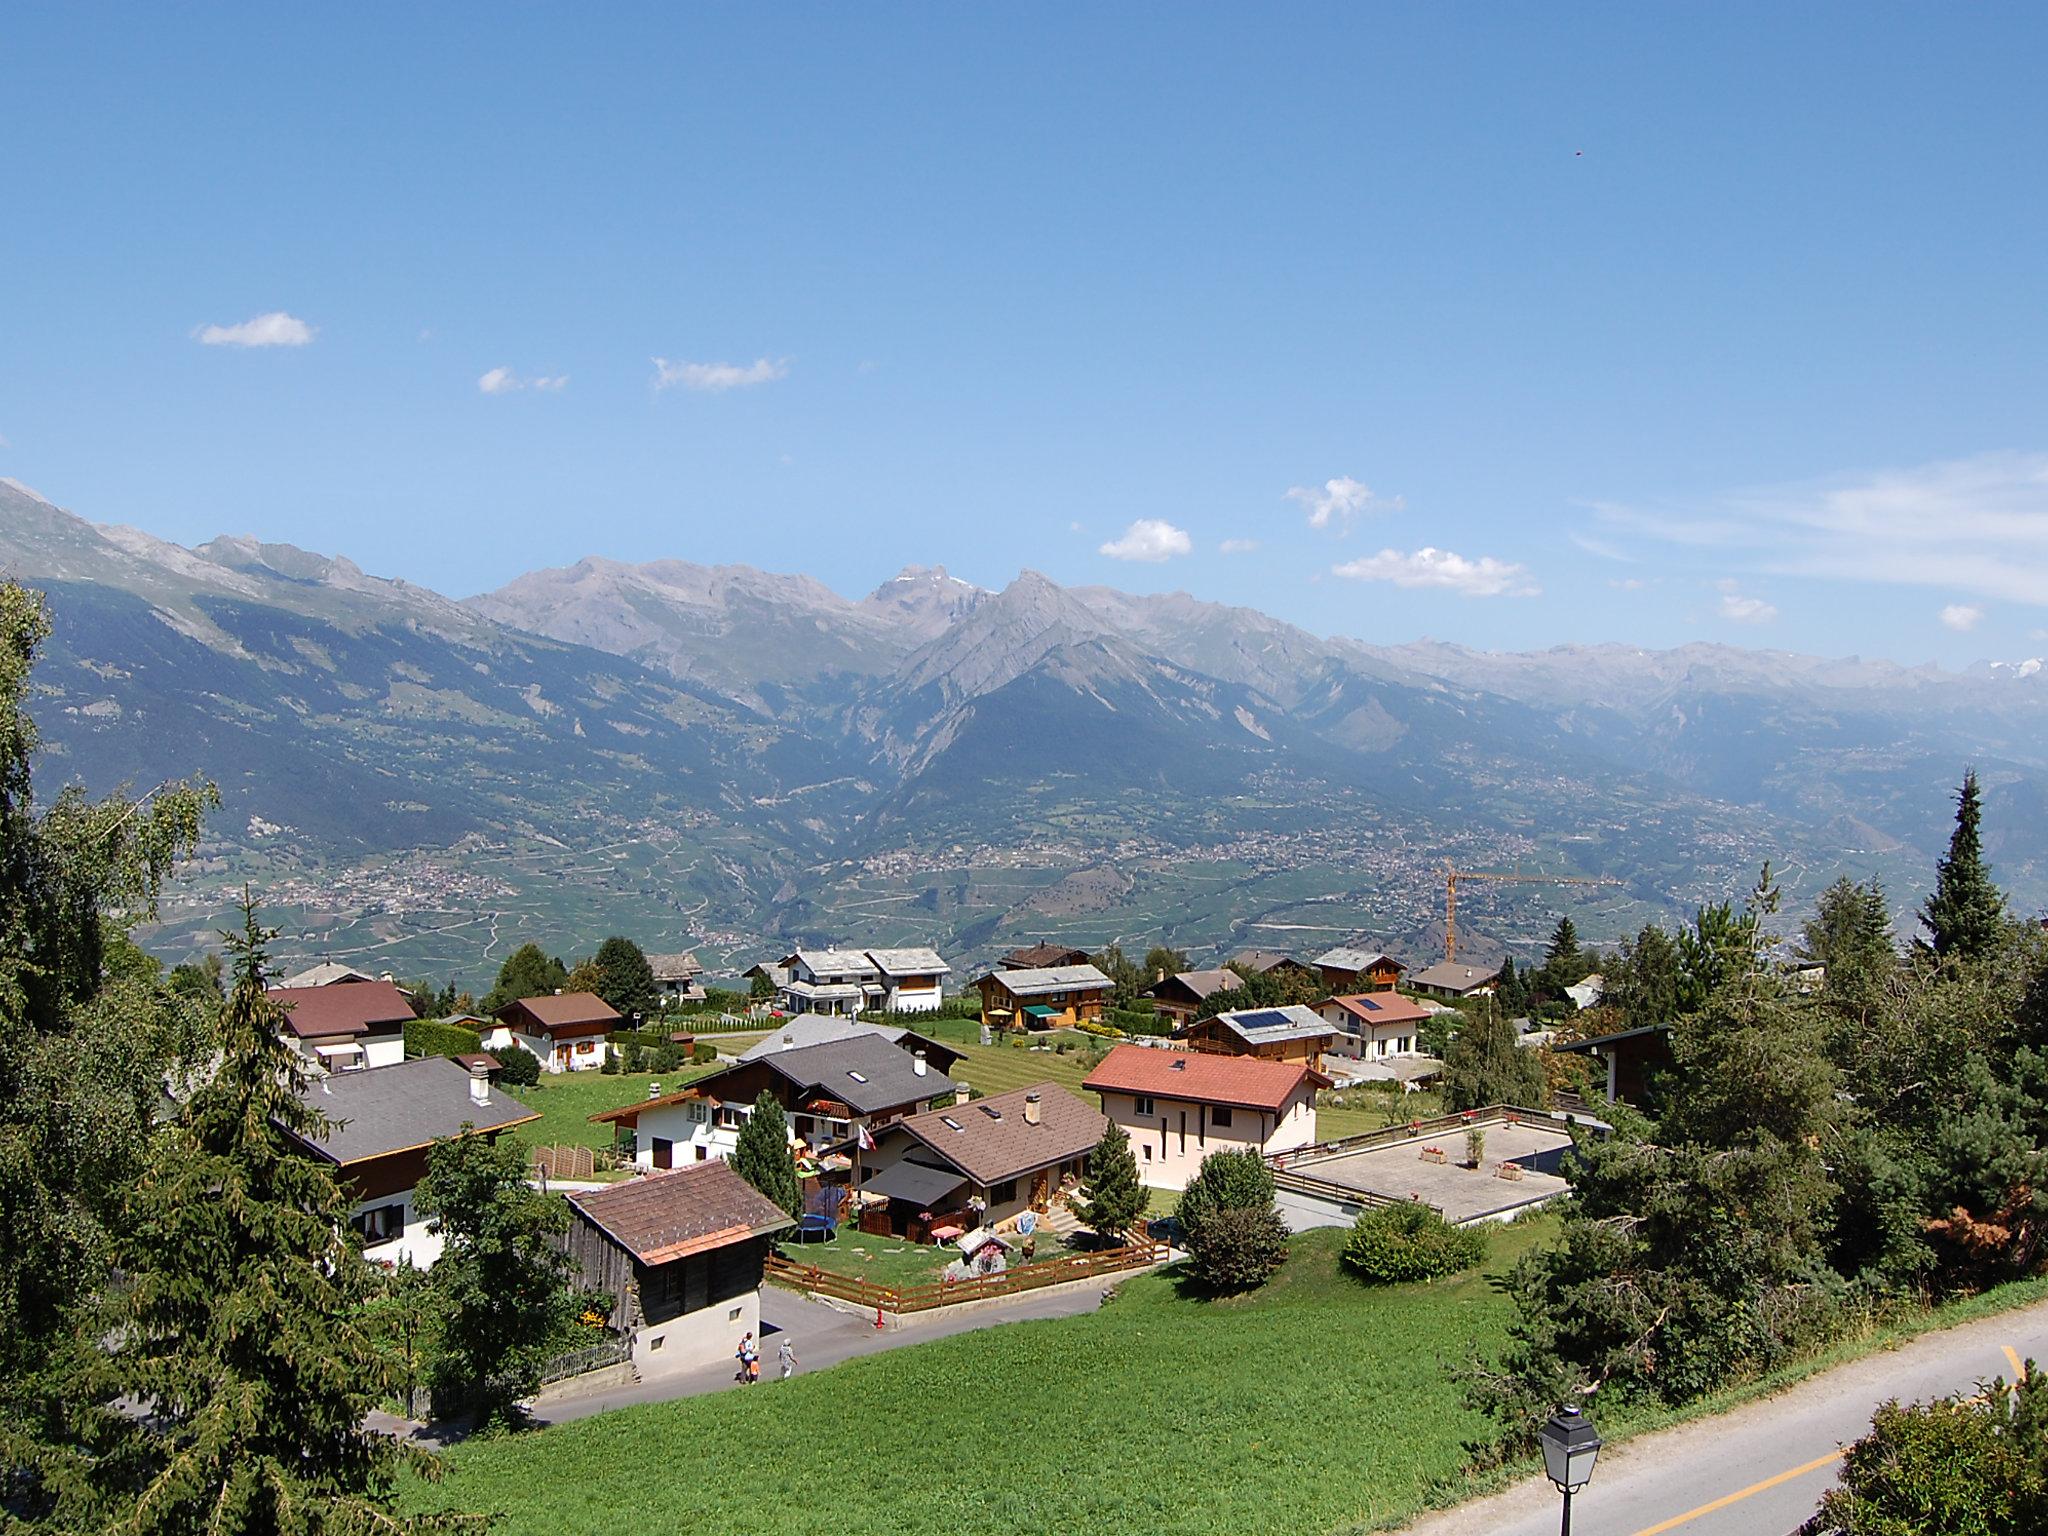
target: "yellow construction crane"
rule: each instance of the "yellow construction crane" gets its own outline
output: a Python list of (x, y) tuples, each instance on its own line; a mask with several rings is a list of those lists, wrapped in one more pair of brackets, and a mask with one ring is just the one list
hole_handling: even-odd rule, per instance
[(1462, 880), (1477, 880), (1502, 883), (1541, 883), (1615, 886), (1624, 883), (1613, 878), (1581, 877), (1504, 872), (1463, 871), (1456, 869), (1448, 860), (1443, 864), (1446, 880), (1446, 926), (1445, 963), (1456, 960), (1456, 916), (1458, 883)]

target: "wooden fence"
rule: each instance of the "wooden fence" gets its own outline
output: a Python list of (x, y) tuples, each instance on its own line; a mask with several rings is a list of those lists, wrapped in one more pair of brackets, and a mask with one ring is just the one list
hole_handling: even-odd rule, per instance
[(1513, 1117), (1523, 1123), (1567, 1134), (1584, 1127), (1563, 1114), (1498, 1105), (1408, 1122), (1267, 1156), (1275, 1171), (1300, 1169), (1324, 1158), (1397, 1144), (1416, 1138), (1458, 1133), (1475, 1124), (1485, 1124)]
[(1006, 1296), (1063, 1283), (1150, 1266), (1164, 1261), (1171, 1254), (1168, 1244), (1147, 1240), (1114, 1249), (1066, 1254), (1012, 1268), (998, 1275), (891, 1288), (814, 1265), (799, 1264), (772, 1253), (766, 1259), (766, 1278), (787, 1288), (809, 1291), (897, 1315), (927, 1311), (951, 1305)]
[(595, 1175), (595, 1156), (593, 1148), (577, 1145), (542, 1145), (532, 1148), (531, 1158), (532, 1166), (539, 1177), (554, 1179), (589, 1179)]

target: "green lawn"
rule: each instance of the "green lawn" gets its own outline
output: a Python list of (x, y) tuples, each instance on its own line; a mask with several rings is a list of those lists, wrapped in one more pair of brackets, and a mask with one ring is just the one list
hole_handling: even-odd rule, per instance
[(871, 1356), (785, 1384), (628, 1409), (528, 1435), (461, 1445), (448, 1453), (446, 1482), (407, 1486), (410, 1506), (495, 1511), (508, 1536), (599, 1536), (639, 1526), (649, 1510), (687, 1511), (690, 1528), (802, 1536), (822, 1527), (942, 1536), (997, 1518), (1003, 1529), (1083, 1536), (1308, 1536), (1375, 1524), (1422, 1506), (1433, 1484), (1459, 1475), (1461, 1442), (1484, 1428), (1443, 1367), (1500, 1344), (1509, 1309), (1491, 1277), (1555, 1227), (1535, 1222), (1494, 1229), (1488, 1272), (1430, 1285), (1369, 1290), (1342, 1276), (1335, 1263), (1343, 1232), (1312, 1232), (1295, 1239), (1289, 1264), (1261, 1294), (1220, 1304), (1186, 1297), (1170, 1273), (1136, 1276), (1096, 1314), (985, 1329)]
[(542, 1114), (542, 1120), (520, 1128), (519, 1137), (530, 1145), (561, 1145), (610, 1146), (614, 1140), (612, 1124), (590, 1122), (588, 1115), (647, 1099), (650, 1084), (658, 1082), (665, 1091), (679, 1087), (716, 1069), (712, 1065), (697, 1065), (662, 1074), (647, 1073), (608, 1075), (593, 1071), (544, 1075), (535, 1087), (509, 1087), (505, 1090)]
[[(872, 1235), (841, 1227), (831, 1242), (784, 1242), (780, 1248), (781, 1255), (794, 1263), (815, 1265), (838, 1274), (858, 1278), (880, 1286), (902, 1287), (939, 1283), (948, 1264), (961, 1256), (957, 1245), (917, 1244), (903, 1238)], [(1035, 1263), (1068, 1253), (1054, 1234), (1042, 1233), (1037, 1241)], [(1010, 1236), (1012, 1269), (1024, 1263), (1016, 1246), (1022, 1239)]]
[(1317, 1136), (1320, 1141), (1329, 1141), (1383, 1129), (1387, 1127), (1386, 1111), (1392, 1106), (1403, 1124), (1408, 1120), (1428, 1119), (1445, 1113), (1440, 1096), (1431, 1090), (1406, 1095), (1361, 1089), (1349, 1089), (1321, 1094), (1317, 1112)]
[(1072, 1041), (1071, 1049), (1063, 1055), (1054, 1050), (1029, 1050), (1025, 1045), (1001, 1042), (990, 1046), (961, 1042), (954, 1045), (965, 1054), (948, 1075), (989, 1096), (1049, 1080), (1093, 1101), (1091, 1096), (1082, 1094), (1082, 1083), (1087, 1073), (1087, 1062), (1104, 1043), (1076, 1031), (1052, 1035), (1050, 1043)]

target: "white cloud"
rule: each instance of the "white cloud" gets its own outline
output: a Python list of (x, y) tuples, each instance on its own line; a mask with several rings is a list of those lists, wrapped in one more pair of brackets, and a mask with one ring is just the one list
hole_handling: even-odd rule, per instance
[(719, 362), (674, 362), (656, 356), (652, 360), (656, 369), (654, 384), (658, 390), (680, 385), (693, 391), (714, 393), (755, 386), (783, 379), (788, 375), (788, 360), (759, 359), (748, 365)]
[(558, 392), (565, 388), (569, 381), (567, 374), (557, 376), (537, 376), (531, 382), (531, 387), (538, 391), (547, 392)]
[(1408, 555), (1389, 547), (1371, 557), (1358, 559), (1332, 567), (1332, 574), (1352, 579), (1389, 582), (1402, 588), (1430, 588), (1454, 591), (1466, 597), (1535, 596), (1541, 592), (1524, 566), (1487, 556), (1475, 560), (1427, 546)]
[(1219, 545), (1219, 552), (1225, 555), (1233, 555), (1252, 552), (1259, 547), (1259, 541), (1247, 538), (1226, 538)]
[(567, 386), (569, 376), (538, 376), (524, 380), (507, 367), (496, 367), (483, 374), (477, 381), (480, 392), (490, 395), (505, 394), (530, 388), (542, 392), (558, 392)]
[(2003, 453), (1733, 493), (1702, 504), (1659, 507), (1600, 505), (1595, 510), (1604, 523), (1685, 548), (1717, 551), (1757, 573), (1942, 588), (2031, 605), (2048, 604), (2048, 453)]
[(1632, 578), (1609, 579), (1606, 584), (1611, 588), (1623, 591), (1638, 591), (1644, 589), (1647, 584), (1642, 578)]
[(1346, 532), (1358, 517), (1369, 512), (1400, 511), (1406, 504), (1402, 497), (1380, 498), (1363, 483), (1349, 476), (1340, 476), (1326, 481), (1321, 487), (1299, 486), (1289, 489), (1284, 495), (1308, 508), (1308, 525), (1319, 530), (1333, 526)]
[(1737, 582), (1731, 579), (1723, 579), (1716, 584), (1721, 593), (1718, 611), (1720, 617), (1731, 622), (1750, 624), (1767, 624), (1778, 618), (1778, 608), (1765, 600), (1741, 593)]
[(262, 314), (235, 325), (208, 324), (197, 329), (193, 334), (203, 345), (254, 348), (284, 346), (295, 347), (310, 344), (317, 334), (317, 328), (285, 312), (277, 311)]
[(1968, 632), (1976, 627), (1985, 616), (1983, 607), (1965, 604), (1949, 604), (1940, 609), (1939, 619), (1943, 626), (1958, 633)]
[(1610, 542), (1582, 532), (1574, 530), (1568, 533), (1571, 542), (1582, 550), (1601, 559), (1622, 563), (1634, 563), (1635, 558)]
[(1122, 536), (1099, 547), (1099, 553), (1118, 560), (1157, 563), (1192, 552), (1192, 540), (1187, 532), (1162, 519), (1140, 519), (1131, 523)]

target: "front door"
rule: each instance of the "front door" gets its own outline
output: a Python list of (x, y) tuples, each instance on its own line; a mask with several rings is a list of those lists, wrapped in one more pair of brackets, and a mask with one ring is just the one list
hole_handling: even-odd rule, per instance
[(1031, 1196), (1031, 1203), (1034, 1208), (1048, 1204), (1050, 1196), (1050, 1170), (1042, 1170), (1033, 1177)]
[(673, 1145), (671, 1139), (654, 1137), (651, 1144), (652, 1165), (655, 1169), (666, 1170), (673, 1168)]

